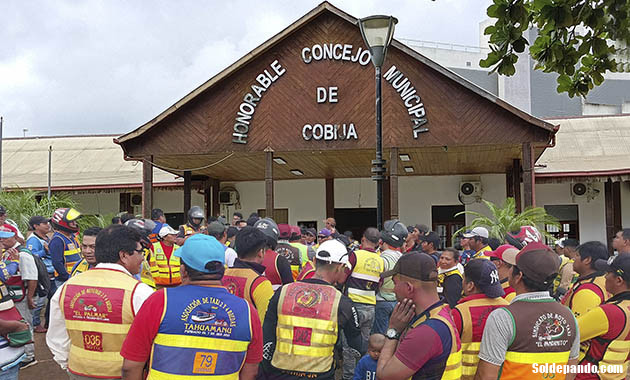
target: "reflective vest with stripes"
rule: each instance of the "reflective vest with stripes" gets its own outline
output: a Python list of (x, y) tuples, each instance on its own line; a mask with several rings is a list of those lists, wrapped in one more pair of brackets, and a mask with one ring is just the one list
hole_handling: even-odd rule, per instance
[(255, 280), (263, 276), (260, 275), (250, 268), (227, 268), (222, 279), (222, 283), (230, 293), (248, 301), (255, 307), (257, 307), (253, 299), (253, 290), (252, 286)]
[(79, 275), (72, 277), (65, 283), (60, 298), (60, 307), (64, 315), (65, 323), (71, 343), (69, 353), (68, 370), (77, 375), (92, 377), (121, 378), (123, 359), (119, 353), (134, 317), (132, 298), (135, 288), (140, 282), (127, 274), (118, 270), (94, 268)]
[(443, 294), (443, 290), (444, 281), (445, 281), (447, 277), (454, 275), (462, 276), (457, 267), (454, 268), (446, 272), (440, 273), (438, 274), (437, 287), (437, 291), (440, 296)]
[(271, 365), (280, 370), (308, 373), (323, 373), (331, 370), (334, 365), (334, 348), (338, 338), (338, 309), (342, 294), (337, 289), (330, 285), (318, 284), (303, 282), (296, 282), (285, 285), (281, 288), (277, 311), (276, 343)]
[(148, 380), (206, 379), (225, 380), (238, 380), (240, 371), (246, 357), (248, 347), (252, 337), (252, 330), (249, 304), (243, 299), (231, 294), (223, 287), (184, 285), (179, 287), (165, 288), (163, 317), (153, 344)]
[(501, 374), (501, 380), (546, 379), (565, 380), (565, 373), (556, 373), (554, 377), (549, 373), (532, 373), (532, 367), (533, 363), (546, 363), (560, 365), (566, 365), (569, 359), (570, 351), (576, 337), (577, 324), (571, 310), (552, 299), (524, 299), (513, 302), (505, 308), (511, 316), (515, 330), (513, 339), (506, 352)]
[[(558, 257), (562, 258), (561, 259), (561, 262), (558, 270), (558, 274), (554, 280), (553, 283), (553, 293), (555, 293), (558, 289), (562, 280), (562, 276), (561, 273), (563, 269), (566, 265), (570, 263), (573, 264), (574, 260), (570, 259), (563, 255)], [(574, 272), (571, 280), (571, 284), (575, 283), (579, 275), (578, 274)]]
[(434, 375), (441, 373), (439, 379), (446, 380), (451, 380), (460, 379), (462, 375), (462, 352), (460, 339), (451, 316), (449, 305), (445, 303), (431, 309), (428, 313), (417, 319), (411, 321), (410, 330), (420, 325), (430, 319), (438, 320), (445, 324), (448, 328), (451, 336), (451, 346), (449, 355), (443, 362), (431, 365), (431, 368), (422, 368), (412, 376), (412, 379), (423, 379), (428, 375)]
[[(613, 339), (605, 339), (601, 337), (596, 337), (590, 340), (588, 349), (584, 357), (579, 364), (582, 365), (589, 363), (595, 366), (621, 365), (623, 369), (622, 373), (599, 373), (598, 378), (604, 380), (626, 379), (625, 375), (628, 371), (628, 357), (630, 353), (630, 297), (627, 296), (614, 302), (604, 304), (617, 307), (622, 311), (625, 316), (624, 327), (618, 336)], [(614, 322), (609, 320), (609, 326)]]
[(606, 291), (604, 274), (596, 272), (582, 279), (580, 279), (571, 287), (562, 300), (562, 303), (571, 309), (573, 308), (573, 298), (575, 294), (583, 288), (591, 290), (600, 297), (601, 301), (600, 304), (604, 302), (608, 299), (610, 294)]
[(85, 260), (87, 259), (82, 259), (82, 260), (76, 263), (72, 269), (70, 273), (71, 276), (74, 276), (80, 273), (82, 273), (90, 269), (89, 263)]
[(302, 266), (303, 267), (305, 263), (309, 261), (308, 252), (308, 248), (306, 245), (299, 242), (289, 242), (290, 245), (298, 249), (300, 253), (300, 259)]
[(80, 245), (77, 238), (73, 233), (70, 238), (69, 238), (59, 232), (55, 232), (51, 240), (51, 241), (56, 238), (60, 238), (64, 245), (64, 252), (63, 252), (66, 270), (69, 273), (71, 273), (72, 269), (76, 263), (80, 261), (82, 257), (80, 253)]
[(503, 280), (501, 280), (501, 285), (503, 289), (505, 294), (503, 297), (506, 301), (511, 302), (512, 300), (516, 295), (515, 290), (510, 286), (507, 278)]
[(309, 279), (313, 277), (315, 273), (315, 266), (311, 260), (307, 261), (302, 270), (298, 276), (296, 280), (299, 281), (306, 279)]
[(270, 281), (272, 285), (274, 291), (279, 288), (282, 284), (282, 279), (279, 272), (277, 265), (278, 253), (272, 250), (267, 249), (263, 260), (263, 264), (266, 268), (264, 274)]
[(293, 278), (295, 280), (300, 272), (302, 267), (301, 262), (301, 255), (300, 251), (297, 247), (293, 246), (287, 242), (279, 242), (276, 247), (275, 252), (285, 257), (290, 264)]
[(483, 294), (468, 297), (461, 300), (454, 308), (461, 314), (462, 328), (459, 332), (461, 340), (462, 354), (462, 379), (473, 379), (475, 375), (479, 359), (478, 355), (483, 332), (488, 315), (497, 308), (507, 306), (509, 303), (501, 297), (493, 298), (489, 298)]
[(164, 252), (161, 242), (157, 242), (152, 245), (153, 248), (149, 258), (150, 270), (153, 280), (156, 285), (169, 286), (173, 286), (181, 284), (180, 271), (180, 259), (173, 254), (180, 247), (175, 244), (169, 260)]
[(380, 280), (380, 275), (384, 269), (384, 260), (376, 253), (365, 250), (355, 250), (356, 262), (351, 274), (347, 280), (347, 293), (350, 299), (356, 303), (376, 305), (376, 289)]

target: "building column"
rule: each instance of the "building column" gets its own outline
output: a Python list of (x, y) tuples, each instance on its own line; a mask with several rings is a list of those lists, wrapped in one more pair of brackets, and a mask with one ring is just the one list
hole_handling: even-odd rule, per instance
[(188, 212), (190, 210), (191, 206), (191, 171), (184, 171), (184, 177), (183, 175), (184, 181), (183, 187), (184, 197), (183, 209), (184, 215), (184, 220), (187, 220)]
[(143, 166), (142, 167), (143, 178), (142, 183), (142, 214), (143, 218), (150, 219), (153, 206), (153, 168), (152, 164), (153, 160), (153, 155), (144, 157), (142, 162)]
[(273, 218), (274, 202), (274, 194), (273, 171), (273, 151), (268, 147), (265, 151), (266, 158), (265, 181), (265, 201), (266, 217)]
[[(218, 216), (220, 212), (219, 194), (220, 188), (220, 181), (217, 179), (212, 179), (210, 180), (211, 190), (211, 215), (216, 216)], [(228, 215), (225, 216), (230, 220)]]
[(512, 176), (511, 174), (512, 180), (513, 196), (515, 200), (516, 212), (519, 213), (522, 211), (522, 207), (521, 184), (521, 159), (514, 159), (512, 169)]
[(334, 178), (325, 178), (325, 202), (326, 218), (330, 217), (334, 218)]
[(530, 141), (522, 144), (522, 151), (523, 159), (522, 163), (523, 169), (524, 198), (524, 207), (535, 207), (535, 183), (534, 160), (534, 156), (533, 147)]
[(398, 184), (398, 160), (399, 150), (396, 146), (390, 149), (390, 162), (389, 169), (390, 173), (389, 177), (389, 181), (390, 213), (390, 219), (399, 219)]
[[(609, 179), (604, 185), (605, 209), (606, 230), (607, 242), (611, 242), (617, 231), (621, 230), (621, 207), (620, 186), (620, 182), (613, 182)], [(614, 252), (611, 244), (608, 248), (610, 253)]]

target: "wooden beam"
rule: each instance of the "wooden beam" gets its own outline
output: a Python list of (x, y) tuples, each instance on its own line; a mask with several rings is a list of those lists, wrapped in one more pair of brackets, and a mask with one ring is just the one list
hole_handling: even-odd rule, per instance
[(274, 203), (274, 194), (273, 171), (273, 150), (266, 148), (265, 151), (266, 158), (265, 175), (265, 202), (266, 216), (271, 218), (273, 217)]
[(524, 207), (535, 207), (535, 184), (534, 161), (533, 147), (531, 142), (527, 142), (522, 144), (523, 170), (524, 196)]
[(621, 181), (616, 181), (618, 182), (613, 182), (612, 186), (613, 206), (614, 206), (613, 211), (614, 211), (613, 216), (613, 224), (615, 232), (622, 230), (622, 215), (621, 194), (620, 196), (621, 190)]
[(325, 178), (325, 200), (326, 218), (330, 217), (334, 218), (334, 203), (335, 205), (334, 198), (334, 178)]
[(184, 216), (184, 220), (187, 220), (188, 211), (190, 210), (191, 206), (191, 171), (184, 171), (184, 182), (183, 186), (184, 198), (183, 208)]
[[(606, 230), (607, 242), (611, 242), (617, 231), (621, 230), (621, 210), (620, 187), (620, 182), (613, 182), (610, 178), (604, 185), (605, 210)], [(608, 248), (610, 253), (614, 252), (611, 244)]]
[(518, 213), (522, 212), (521, 180), (521, 159), (513, 159), (512, 174), (513, 185), (512, 185), (514, 192), (513, 196), (514, 196), (517, 214)]
[(153, 206), (153, 167), (151, 163), (153, 162), (153, 156), (151, 155), (145, 157), (142, 162), (142, 171), (143, 175), (142, 188), (142, 212), (143, 218), (150, 219)]
[(399, 149), (396, 147), (390, 148), (389, 183), (390, 214), (389, 219), (399, 219), (398, 185), (398, 161)]
[[(210, 184), (211, 182), (211, 215), (215, 216), (219, 215), (220, 211), (219, 195), (220, 187), (220, 181), (217, 179), (211, 179)], [(228, 214), (225, 218), (229, 218)]]

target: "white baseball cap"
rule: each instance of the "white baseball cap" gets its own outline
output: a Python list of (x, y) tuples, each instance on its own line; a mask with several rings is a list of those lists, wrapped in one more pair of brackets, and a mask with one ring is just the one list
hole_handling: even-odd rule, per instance
[(345, 264), (349, 267), (348, 250), (344, 244), (334, 238), (333, 240), (326, 241), (319, 246), (316, 252), (316, 259), (317, 259), (331, 263), (336, 263)]
[(168, 224), (164, 224), (162, 228), (160, 229), (159, 233), (159, 237), (163, 238), (164, 237), (168, 235), (174, 234), (178, 234), (178, 231), (174, 229), (170, 226)]
[(465, 238), (480, 237), (487, 238), (489, 237), (489, 233), (487, 229), (483, 227), (474, 227), (470, 232), (462, 234)]

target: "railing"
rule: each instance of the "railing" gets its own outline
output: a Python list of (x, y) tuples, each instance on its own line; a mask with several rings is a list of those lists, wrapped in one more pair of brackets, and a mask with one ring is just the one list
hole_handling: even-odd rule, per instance
[(490, 49), (486, 47), (475, 46), (450, 43), (439, 42), (431, 41), (426, 41), (413, 39), (401, 38), (396, 39), (410, 47), (423, 48), (431, 48), (449, 50), (468, 52), (475, 53), (486, 53), (490, 51)]

